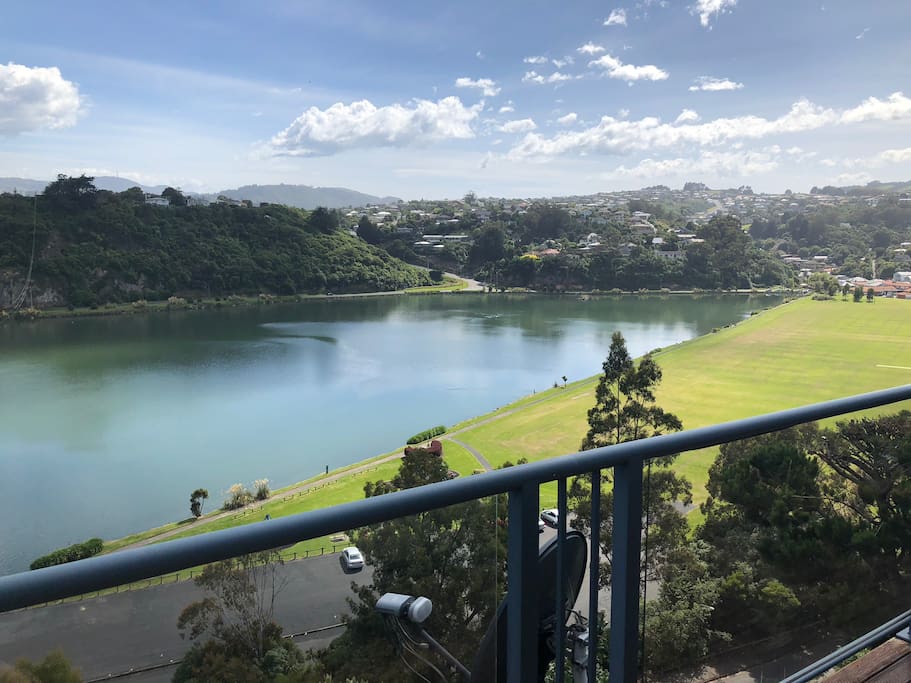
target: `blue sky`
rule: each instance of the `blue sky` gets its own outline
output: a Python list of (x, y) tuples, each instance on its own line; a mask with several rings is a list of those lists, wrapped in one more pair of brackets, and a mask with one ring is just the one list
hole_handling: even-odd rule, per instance
[(676, 187), (691, 179), (719, 188), (749, 184), (762, 191), (808, 190), (811, 185), (911, 178), (911, 3), (906, 0), (649, 0), (610, 2), (524, 0), (439, 2), (343, 0), (192, 3), (24, 2), (6, 2), (0, 27), (0, 176), (51, 178), (58, 172), (124, 176), (152, 184), (164, 183), (199, 191), (278, 182), (344, 187), (407, 198), (458, 197), (471, 189), (481, 196), (528, 197), (629, 189), (660, 183)]

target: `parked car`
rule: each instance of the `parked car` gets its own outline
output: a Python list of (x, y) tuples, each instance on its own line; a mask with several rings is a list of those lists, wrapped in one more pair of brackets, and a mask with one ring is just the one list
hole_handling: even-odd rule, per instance
[(539, 533), (543, 533), (543, 532), (545, 528), (545, 522), (541, 519), (539, 517), (538, 524), (538, 529)]
[(350, 571), (362, 569), (365, 563), (363, 555), (357, 547), (352, 546), (344, 549), (341, 554), (341, 561), (346, 571)]
[(541, 512), (540, 519), (549, 526), (553, 528), (557, 528), (559, 516), (558, 510), (554, 509), (546, 509)]

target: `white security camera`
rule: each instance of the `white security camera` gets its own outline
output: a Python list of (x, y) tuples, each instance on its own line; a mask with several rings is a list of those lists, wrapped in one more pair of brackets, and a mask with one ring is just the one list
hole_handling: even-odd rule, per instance
[(400, 618), (405, 618), (417, 624), (423, 623), (429, 616), (432, 610), (432, 603), (428, 598), (412, 596), (394, 593), (386, 593), (377, 600), (376, 608), (380, 613)]

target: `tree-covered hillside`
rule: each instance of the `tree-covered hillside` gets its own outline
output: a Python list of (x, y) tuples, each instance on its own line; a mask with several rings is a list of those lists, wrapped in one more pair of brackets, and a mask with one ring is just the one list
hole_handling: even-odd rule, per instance
[[(155, 206), (147, 204), (141, 191), (135, 188), (118, 194), (95, 189), (90, 178), (59, 178), (38, 198), (0, 194), (0, 307), (9, 306), (24, 285), (32, 258), (33, 230), (35, 246), (32, 268), (31, 300), (40, 305), (85, 306), (142, 299), (159, 300), (172, 296), (215, 297), (233, 294), (279, 294), (385, 291), (430, 283), (428, 275), (339, 230), (336, 214), (323, 208), (311, 212), (280, 206), (254, 208), (223, 205), (197, 206)], [(180, 194), (170, 189), (172, 204), (180, 203)]]

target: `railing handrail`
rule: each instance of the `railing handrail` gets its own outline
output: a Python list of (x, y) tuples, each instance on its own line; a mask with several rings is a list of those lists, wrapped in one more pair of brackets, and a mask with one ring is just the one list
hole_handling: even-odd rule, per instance
[(908, 610), (849, 643), (840, 647), (834, 651), (801, 670), (787, 677), (781, 683), (806, 683), (813, 680), (854, 655), (863, 650), (877, 646), (896, 635), (900, 631), (911, 624), (911, 610)]
[(71, 563), (0, 577), (0, 612), (88, 593), (241, 555), (258, 552), (329, 534), (516, 490), (531, 483), (542, 483), (642, 460), (695, 450), (776, 431), (804, 423), (911, 399), (910, 384), (636, 441), (602, 447), (583, 452), (406, 490), (248, 525), (113, 553)]

